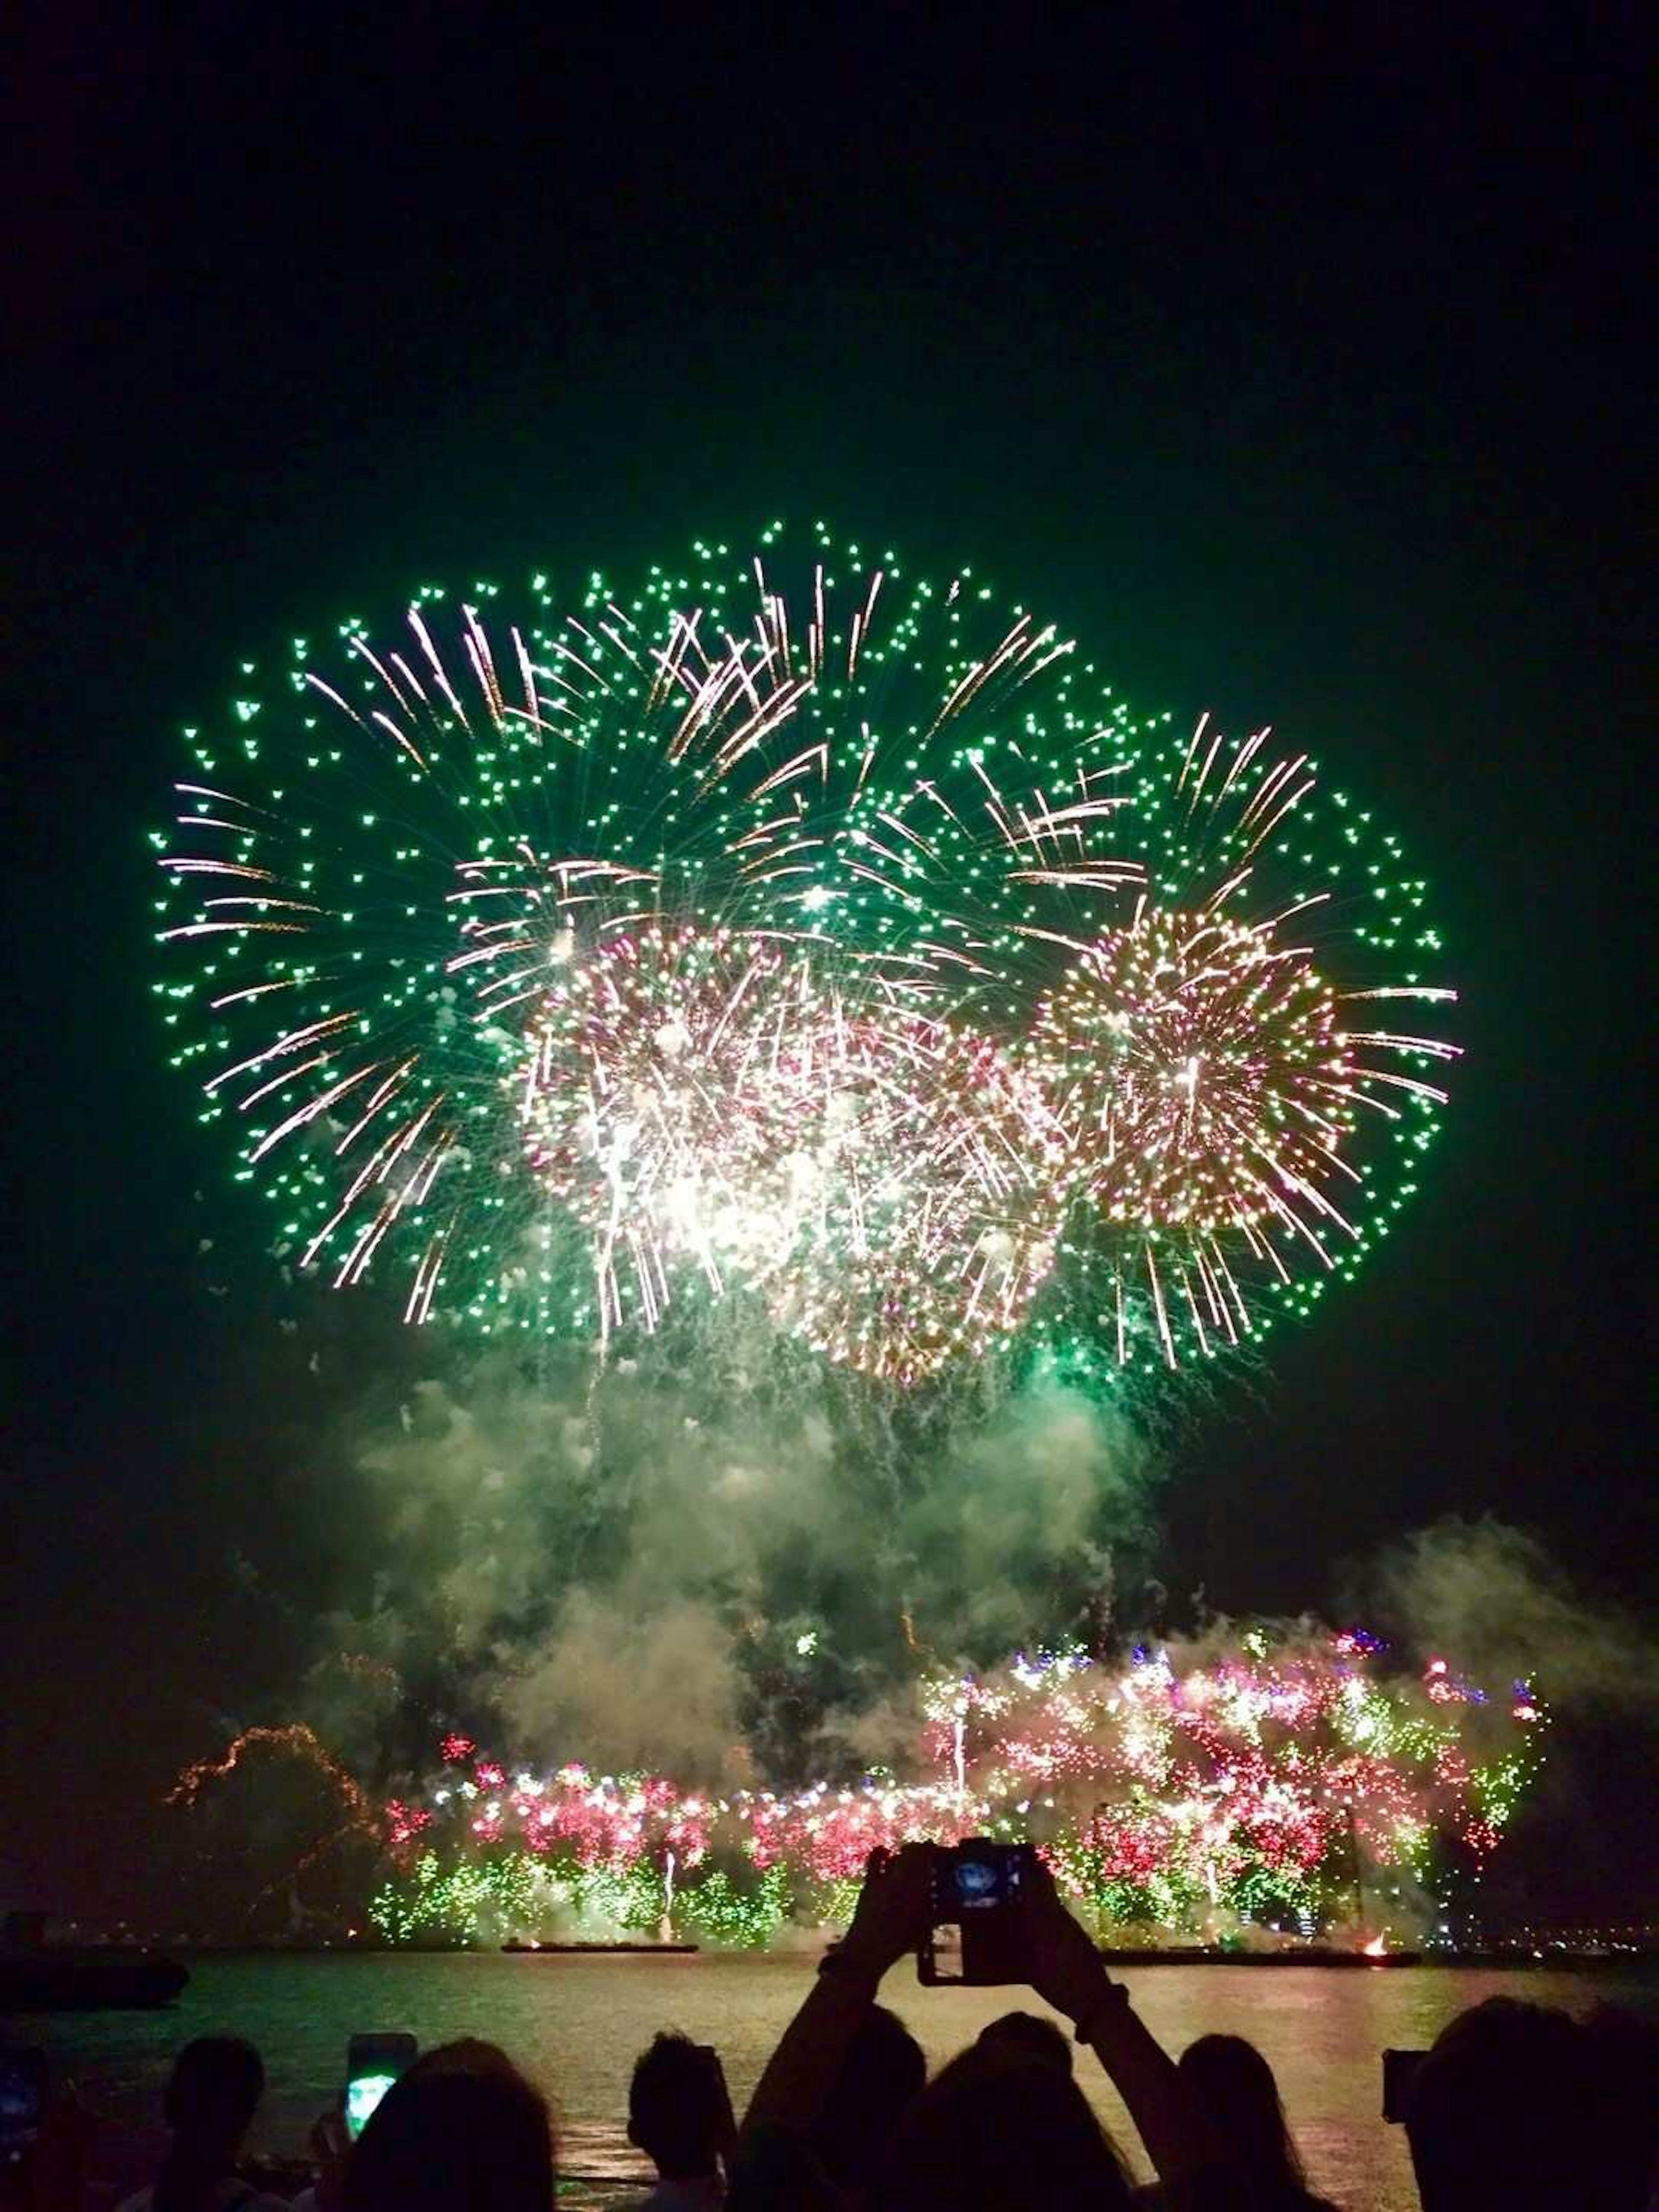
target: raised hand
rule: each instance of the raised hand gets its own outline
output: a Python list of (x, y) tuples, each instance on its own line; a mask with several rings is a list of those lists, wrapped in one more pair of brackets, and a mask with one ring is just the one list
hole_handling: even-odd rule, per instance
[(931, 1919), (933, 1896), (933, 1849), (926, 1844), (908, 1844), (894, 1855), (878, 1848), (866, 1862), (866, 1877), (848, 1930), (837, 1949), (837, 1960), (856, 1964), (879, 1978), (906, 1951), (915, 1949), (925, 1938)]
[(1035, 1856), (1024, 1876), (1023, 1910), (1026, 1916), (1032, 1964), (1032, 1985), (1046, 2002), (1079, 2026), (1096, 2013), (1112, 1983), (1099, 1951), (1063, 1904), (1047, 1865)]
[(310, 2148), (318, 2166), (316, 2196), (320, 2212), (337, 2212), (343, 2198), (344, 2170), (351, 2143), (343, 2113), (337, 2105), (320, 2114), (310, 2130)]

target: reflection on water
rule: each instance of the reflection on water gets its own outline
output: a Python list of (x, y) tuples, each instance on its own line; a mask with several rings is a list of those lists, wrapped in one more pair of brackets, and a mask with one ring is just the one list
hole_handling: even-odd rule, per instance
[[(622, 2176), (639, 2171), (623, 2136), (627, 2079), (634, 2056), (658, 2027), (672, 2026), (720, 2047), (739, 2110), (809, 1978), (813, 1957), (479, 1955), (213, 1956), (194, 1962), (191, 1984), (176, 2008), (157, 2014), (65, 2015), (9, 2024), (13, 2039), (47, 2043), (57, 2067), (76, 2076), (89, 2100), (125, 2120), (154, 2119), (171, 2053), (191, 2035), (216, 2031), (245, 2033), (261, 2047), (270, 2081), (260, 2134), (267, 2148), (299, 2152), (310, 2120), (338, 2091), (348, 2037), (357, 2031), (409, 2028), (427, 2045), (464, 2033), (498, 2040), (548, 2091), (561, 2114), (566, 2171)], [(1659, 1997), (1638, 1968), (1626, 1978), (1405, 1968), (1371, 1972), (1176, 1966), (1125, 1972), (1139, 2012), (1172, 2052), (1207, 2031), (1238, 2032), (1257, 2043), (1273, 2066), (1316, 2185), (1351, 2212), (1411, 2212), (1416, 2202), (1402, 2136), (1380, 2120), (1382, 2048), (1424, 2046), (1463, 2007), (1500, 1990), (1581, 2010), (1601, 1996), (1654, 2008)], [(1024, 1991), (922, 1990), (902, 1965), (883, 1990), (937, 2063), (966, 2043), (1000, 2010), (1036, 2001)], [(1116, 2097), (1087, 2060), (1079, 2075), (1115, 2137), (1147, 2171)]]

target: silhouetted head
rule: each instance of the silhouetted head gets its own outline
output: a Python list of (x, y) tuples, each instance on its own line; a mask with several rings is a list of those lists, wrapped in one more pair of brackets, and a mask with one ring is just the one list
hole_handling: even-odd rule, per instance
[(1131, 2204), (1130, 2187), (1122, 2168), (1079, 2087), (1048, 2058), (1030, 2056), (1006, 2039), (975, 2045), (951, 2062), (914, 2103), (896, 2130), (884, 2178), (875, 2200), (881, 2212), (1056, 2212), (1056, 2208), (1088, 2207), (1091, 2212), (1117, 2212)]
[(981, 2031), (980, 2045), (1006, 2043), (1026, 2054), (1053, 2064), (1069, 2078), (1074, 2071), (1071, 2041), (1053, 2021), (1026, 2011), (1013, 2010), (992, 2021)]
[(554, 2142), (546, 2103), (498, 2048), (483, 2041), (464, 2040), (428, 2052), (393, 2084), (372, 2116), (347, 2160), (343, 2194), (346, 2212), (551, 2212), (555, 2185)]
[(678, 2033), (659, 2033), (635, 2063), (629, 2091), (629, 2140), (647, 2154), (663, 2179), (690, 2179), (714, 2174), (720, 2155), (727, 2150), (729, 2106), (711, 2051)]
[(212, 2036), (194, 2039), (179, 2052), (164, 2097), (164, 2114), (173, 2137), (154, 2190), (154, 2212), (197, 2212), (212, 2200), (222, 2179), (232, 2172), (263, 2093), (265, 2072), (257, 2050), (240, 2038)]
[(844, 2190), (867, 2190), (879, 2175), (895, 2127), (926, 2084), (927, 2063), (922, 2050), (898, 2016), (884, 2007), (874, 2006), (864, 2018), (832, 2083), (813, 2139), (819, 2161), (830, 2180)]
[(1585, 2172), (1594, 2174), (1598, 2202), (1614, 2212), (1638, 2212), (1650, 2203), (1649, 2191), (1659, 2157), (1659, 2024), (1617, 2007), (1598, 2006), (1579, 2027), (1580, 2072), (1584, 2086)]
[(1591, 2148), (1583, 2139), (1578, 2030), (1565, 2014), (1506, 1997), (1492, 1997), (1462, 2014), (1443, 2029), (1416, 2073), (1407, 2101), (1406, 2124), (1423, 2212), (1462, 2212), (1474, 2204), (1503, 2205), (1508, 2212), (1576, 2203)]
[(264, 2089), (264, 2070), (257, 2049), (240, 2038), (210, 2035), (191, 2041), (179, 2053), (164, 2096), (164, 2115), (175, 2136), (221, 2142), (232, 2154), (239, 2147), (250, 2125)]
[(1304, 2167), (1287, 2124), (1272, 2068), (1253, 2044), (1236, 2035), (1213, 2034), (1200, 2038), (1182, 2054), (1178, 2070), (1193, 2099), (1206, 2115), (1217, 2153), (1232, 2171), (1249, 2176), (1255, 2185), (1285, 2188), (1305, 2186)]

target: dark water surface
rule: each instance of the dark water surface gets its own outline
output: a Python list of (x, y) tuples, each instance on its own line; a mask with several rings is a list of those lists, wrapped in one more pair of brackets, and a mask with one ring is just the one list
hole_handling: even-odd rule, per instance
[[(622, 2177), (639, 2171), (623, 2138), (627, 2080), (634, 2056), (659, 2026), (673, 2026), (720, 2049), (738, 2111), (810, 1979), (813, 1955), (576, 1956), (376, 1954), (211, 1955), (193, 1962), (191, 1984), (176, 2006), (162, 2013), (60, 2015), (9, 2023), (14, 2039), (44, 2042), (91, 2105), (125, 2121), (154, 2121), (171, 2055), (188, 2037), (216, 2030), (246, 2034), (261, 2048), (270, 2081), (258, 2136), (264, 2148), (299, 2153), (310, 2121), (338, 2091), (348, 2035), (364, 2029), (410, 2028), (427, 2046), (464, 2033), (495, 2039), (544, 2086), (560, 2113), (566, 2172)], [(1156, 1966), (1123, 1972), (1140, 2014), (1172, 2053), (1209, 2030), (1248, 2034), (1272, 2062), (1316, 2185), (1351, 2212), (1412, 2212), (1416, 2204), (1402, 2134), (1379, 2119), (1382, 2047), (1422, 2047), (1463, 2007), (1499, 1991), (1583, 2011), (1600, 1997), (1659, 2010), (1659, 1989), (1638, 1966), (1621, 1975), (1407, 1968), (1360, 1972), (1280, 1968)], [(1017, 2002), (1042, 2008), (1024, 1992), (924, 1990), (901, 1965), (883, 1989), (937, 2064), (972, 2039), (985, 2022)], [(1082, 2053), (1079, 2077), (1114, 2136), (1143, 2175), (1149, 2172), (1121, 2107), (1090, 2057)]]

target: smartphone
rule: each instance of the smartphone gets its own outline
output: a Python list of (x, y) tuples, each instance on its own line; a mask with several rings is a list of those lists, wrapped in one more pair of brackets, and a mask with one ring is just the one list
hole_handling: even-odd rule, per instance
[(1382, 2116), (1387, 2123), (1403, 2124), (1411, 2089), (1419, 2066), (1427, 2054), (1423, 2050), (1387, 2049), (1382, 2051), (1383, 2072), (1383, 2090)]
[[(927, 1986), (957, 1983), (977, 1987), (1029, 1984), (1032, 1972), (1024, 1918), (1019, 1909), (1033, 1856), (1030, 1845), (1003, 1844), (987, 1838), (969, 1838), (956, 1845), (933, 1847), (932, 1927), (918, 1954), (918, 1978)], [(959, 1931), (958, 1973), (941, 1971), (940, 1958), (945, 1948), (936, 1942), (938, 1929), (952, 1926)]]
[(0, 2166), (19, 2163), (34, 2145), (45, 2118), (48, 2092), (47, 2054), (40, 2047), (0, 2046)]
[(354, 2034), (348, 2045), (344, 2112), (348, 2135), (355, 2141), (387, 2091), (416, 2059), (418, 2049), (416, 2037), (405, 2032)]

